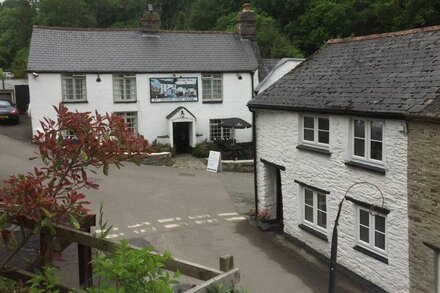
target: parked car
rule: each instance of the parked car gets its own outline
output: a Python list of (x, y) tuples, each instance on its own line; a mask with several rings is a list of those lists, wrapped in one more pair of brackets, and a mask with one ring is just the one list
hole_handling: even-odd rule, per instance
[(16, 123), (19, 123), (19, 112), (15, 104), (8, 100), (0, 100), (0, 121), (12, 121)]

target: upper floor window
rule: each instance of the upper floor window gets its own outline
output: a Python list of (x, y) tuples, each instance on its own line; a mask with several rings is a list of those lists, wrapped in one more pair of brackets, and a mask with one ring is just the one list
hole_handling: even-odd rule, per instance
[(360, 119), (353, 119), (353, 157), (359, 159), (374, 162), (383, 162), (383, 130), (384, 124), (380, 121), (375, 121)]
[(202, 74), (203, 99), (203, 101), (222, 101), (223, 97), (223, 85), (222, 78), (223, 80), (222, 74)]
[(83, 74), (62, 74), (62, 98), (63, 102), (76, 102), (87, 101), (86, 92), (86, 76)]
[(138, 112), (117, 112), (116, 114), (122, 117), (127, 125), (129, 131), (133, 133), (137, 133), (138, 132), (137, 113)]
[(303, 143), (307, 144), (311, 144), (323, 147), (328, 147), (329, 143), (329, 136), (330, 132), (329, 123), (329, 118), (327, 117), (314, 116), (308, 115), (303, 115), (303, 130), (302, 135), (303, 133), (302, 139)]
[(229, 128), (223, 128), (219, 125), (222, 121), (222, 119), (211, 119), (210, 122), (210, 137), (211, 141), (220, 140), (226, 140), (233, 139), (234, 137), (234, 130)]
[(303, 223), (314, 228), (318, 230), (324, 231), (326, 234), (327, 224), (327, 204), (326, 195), (317, 191), (312, 190), (307, 188), (303, 188), (303, 194), (304, 198), (303, 199), (304, 207), (303, 205), (304, 210), (303, 215)]
[(113, 74), (113, 87), (114, 101), (119, 102), (136, 101), (136, 75), (132, 74)]
[(357, 211), (357, 241), (359, 245), (365, 248), (381, 254), (383, 255), (386, 254), (387, 239), (386, 222), (386, 216), (381, 214), (373, 213), (366, 209), (360, 207), (356, 207)]

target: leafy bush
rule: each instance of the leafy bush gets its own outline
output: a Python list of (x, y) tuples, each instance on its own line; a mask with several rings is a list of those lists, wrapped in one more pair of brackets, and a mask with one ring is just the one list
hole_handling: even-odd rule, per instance
[(205, 142), (203, 143), (198, 144), (193, 148), (192, 155), (199, 158), (206, 158), (209, 156), (209, 152), (212, 150), (214, 151), (218, 149), (214, 143)]
[(98, 292), (144, 292), (173, 293), (172, 285), (177, 283), (177, 279), (180, 275), (178, 272), (171, 275), (164, 269), (166, 261), (171, 260), (171, 255), (167, 252), (163, 254), (152, 254), (153, 247), (147, 247), (137, 250), (131, 249), (126, 241), (122, 241), (118, 247), (114, 255), (109, 256), (102, 254), (96, 256), (92, 262), (93, 266), (94, 275), (98, 277), (97, 288), (88, 289), (87, 292), (93, 293)]
[(175, 147), (173, 147), (168, 143), (158, 143), (157, 140), (154, 140), (152, 144), (153, 151), (156, 152), (170, 152), (174, 158), (175, 155)]
[(240, 290), (228, 287), (220, 283), (217, 283), (206, 291), (209, 293), (247, 293), (247, 290)]

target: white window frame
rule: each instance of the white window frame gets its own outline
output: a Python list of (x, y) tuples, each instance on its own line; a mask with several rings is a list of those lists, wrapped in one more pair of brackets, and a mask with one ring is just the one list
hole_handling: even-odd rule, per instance
[[(87, 101), (87, 88), (86, 75), (84, 74), (75, 74), (68, 73), (64, 74), (61, 74), (62, 101), (65, 102), (83, 102)], [(73, 99), (68, 99), (67, 90), (68, 90), (67, 85), (67, 80), (72, 80), (72, 87)], [(82, 80), (82, 89), (81, 98), (79, 99), (77, 98), (79, 94), (77, 93), (76, 84), (77, 80)]]
[[(221, 73), (209, 73), (205, 74), (202, 74), (202, 101), (223, 101), (223, 74)], [(214, 87), (213, 85), (214, 81), (220, 81), (221, 85), (221, 89), (220, 98), (214, 98)], [(209, 92), (205, 91), (205, 82), (209, 82), (210, 86), (209, 88)]]
[[(301, 115), (301, 137), (300, 142), (301, 140), (302, 144), (309, 145), (326, 149), (329, 149), (330, 141), (330, 131), (331, 129), (330, 124), (330, 120), (329, 116), (316, 115), (312, 114), (303, 114), (305, 115)], [(329, 143), (323, 143), (319, 142), (319, 121), (320, 117), (322, 119), (327, 119), (329, 123), (329, 129), (327, 130), (321, 130), (329, 133)], [(311, 131), (311, 128), (306, 128), (305, 125), (305, 121), (304, 121), (306, 117), (313, 118), (314, 120), (314, 129), (313, 127), (314, 135), (314, 141), (306, 140), (304, 138), (305, 129), (310, 129)]]
[[(307, 226), (311, 228), (327, 235), (328, 229), (328, 198), (327, 194), (317, 191), (311, 188), (303, 187), (301, 187), (302, 199), (302, 223)], [(326, 212), (325, 210), (326, 218), (326, 228), (324, 228), (318, 225), (318, 193), (324, 196), (325, 196), (326, 204)], [(306, 190), (313, 192), (313, 222), (311, 222), (305, 219), (306, 200), (305, 198)]]
[[(359, 117), (353, 117), (351, 124), (352, 131), (351, 132), (351, 137), (352, 149), (351, 147), (352, 155), (352, 159), (359, 161), (366, 162), (375, 165), (384, 165), (385, 159), (385, 150), (384, 146), (385, 142), (385, 122), (381, 120), (361, 118)], [(382, 160), (378, 160), (371, 158), (371, 122), (378, 122), (382, 124)], [(364, 151), (365, 155), (364, 157), (355, 155), (355, 120), (364, 121), (364, 129), (365, 133), (364, 142)]]
[[(138, 112), (134, 111), (128, 111), (124, 112), (116, 112), (114, 113), (122, 117), (130, 130), (130, 132), (134, 133), (138, 133)], [(134, 123), (133, 127), (130, 126), (130, 122), (127, 120), (130, 118), (134, 118)]]
[[(234, 129), (230, 128), (224, 128), (220, 127), (220, 123), (225, 119), (210, 119), (209, 122), (209, 133), (210, 141), (213, 142), (219, 140), (224, 140), (228, 139), (231, 140), (235, 139), (235, 133)], [(213, 137), (211, 127), (212, 127), (214, 126), (218, 127), (218, 131), (220, 131), (220, 138), (221, 139)], [(226, 131), (227, 133), (229, 130), (229, 136), (226, 135)]]
[[(132, 102), (137, 100), (136, 78), (136, 74), (113, 74), (113, 94), (114, 102)], [(127, 80), (129, 80), (134, 84), (130, 87), (133, 91), (130, 96), (130, 98), (127, 98), (126, 85), (127, 87)], [(117, 86), (116, 82), (117, 82), (121, 81), (122, 79), (123, 84), (120, 95), (119, 92), (118, 94), (116, 88)]]
[[(382, 213), (373, 212), (369, 209), (358, 206), (354, 206), (356, 207), (356, 241), (359, 246), (382, 256), (387, 257), (388, 249), (388, 224), (387, 215), (381, 214)], [(385, 220), (385, 233), (383, 233), (385, 236), (385, 249), (383, 250), (375, 246), (375, 216), (377, 215), (383, 217)], [(360, 211), (362, 210), (368, 212), (369, 218), (369, 241), (368, 243), (360, 239)]]

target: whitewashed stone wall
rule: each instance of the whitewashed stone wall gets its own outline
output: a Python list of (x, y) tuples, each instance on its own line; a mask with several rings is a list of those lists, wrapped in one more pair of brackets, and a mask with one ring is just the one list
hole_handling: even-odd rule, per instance
[[(407, 191), (407, 134), (402, 132), (404, 121), (390, 120), (384, 121), (384, 146), (386, 175), (377, 174), (370, 171), (348, 167), (343, 163), (350, 159), (350, 126), (352, 117), (344, 116), (330, 115), (330, 147), (331, 157), (298, 149), (295, 148), (300, 142), (300, 114), (292, 112), (257, 110), (256, 116), (257, 138), (257, 183), (261, 209), (274, 204), (274, 199), (267, 192), (267, 166), (260, 162), (260, 158), (285, 167), (285, 171), (281, 173), (284, 213), (284, 231), (303, 242), (323, 255), (330, 257), (332, 231), (338, 204), (347, 189), (355, 182), (365, 181), (378, 185), (385, 197), (384, 207), (391, 211), (387, 218), (388, 265), (353, 249), (356, 244), (355, 207), (353, 203), (346, 201), (341, 215), (339, 229), (338, 263), (377, 285), (390, 292), (408, 292), (409, 288)], [(302, 222), (302, 208), (300, 196), (300, 187), (294, 180), (300, 181), (312, 186), (329, 191), (327, 203), (328, 215), (327, 242), (316, 237), (298, 227)], [(380, 195), (373, 188), (362, 185), (353, 189), (348, 195), (365, 202), (381, 205)]]
[[(248, 73), (241, 73), (242, 79), (238, 79), (236, 73), (224, 73), (223, 78), (223, 103), (214, 104), (202, 103), (202, 88), (201, 73), (176, 73), (177, 76), (198, 78), (198, 86), (199, 102), (151, 103), (149, 78), (172, 77), (172, 74), (136, 74), (137, 103), (113, 103), (113, 91), (112, 74), (100, 74), (101, 82), (96, 82), (97, 74), (86, 74), (87, 103), (65, 104), (70, 110), (108, 112), (129, 112), (133, 111), (138, 113), (138, 131), (151, 142), (159, 136), (169, 135), (170, 124), (166, 116), (180, 106), (187, 108), (196, 118), (195, 132), (203, 136), (197, 136), (196, 143), (209, 139), (209, 120), (236, 117), (242, 118), (248, 122), (252, 122), (252, 116), (246, 105), (252, 97), (252, 75)], [(33, 133), (35, 134), (43, 117), (55, 118), (56, 114), (52, 106), (60, 103), (62, 99), (61, 84), (61, 74), (40, 73), (36, 79), (32, 74), (28, 74), (30, 94), (32, 122)], [(252, 129), (236, 130), (236, 141), (241, 142), (248, 142), (252, 140)], [(166, 139), (159, 142), (168, 142)]]

